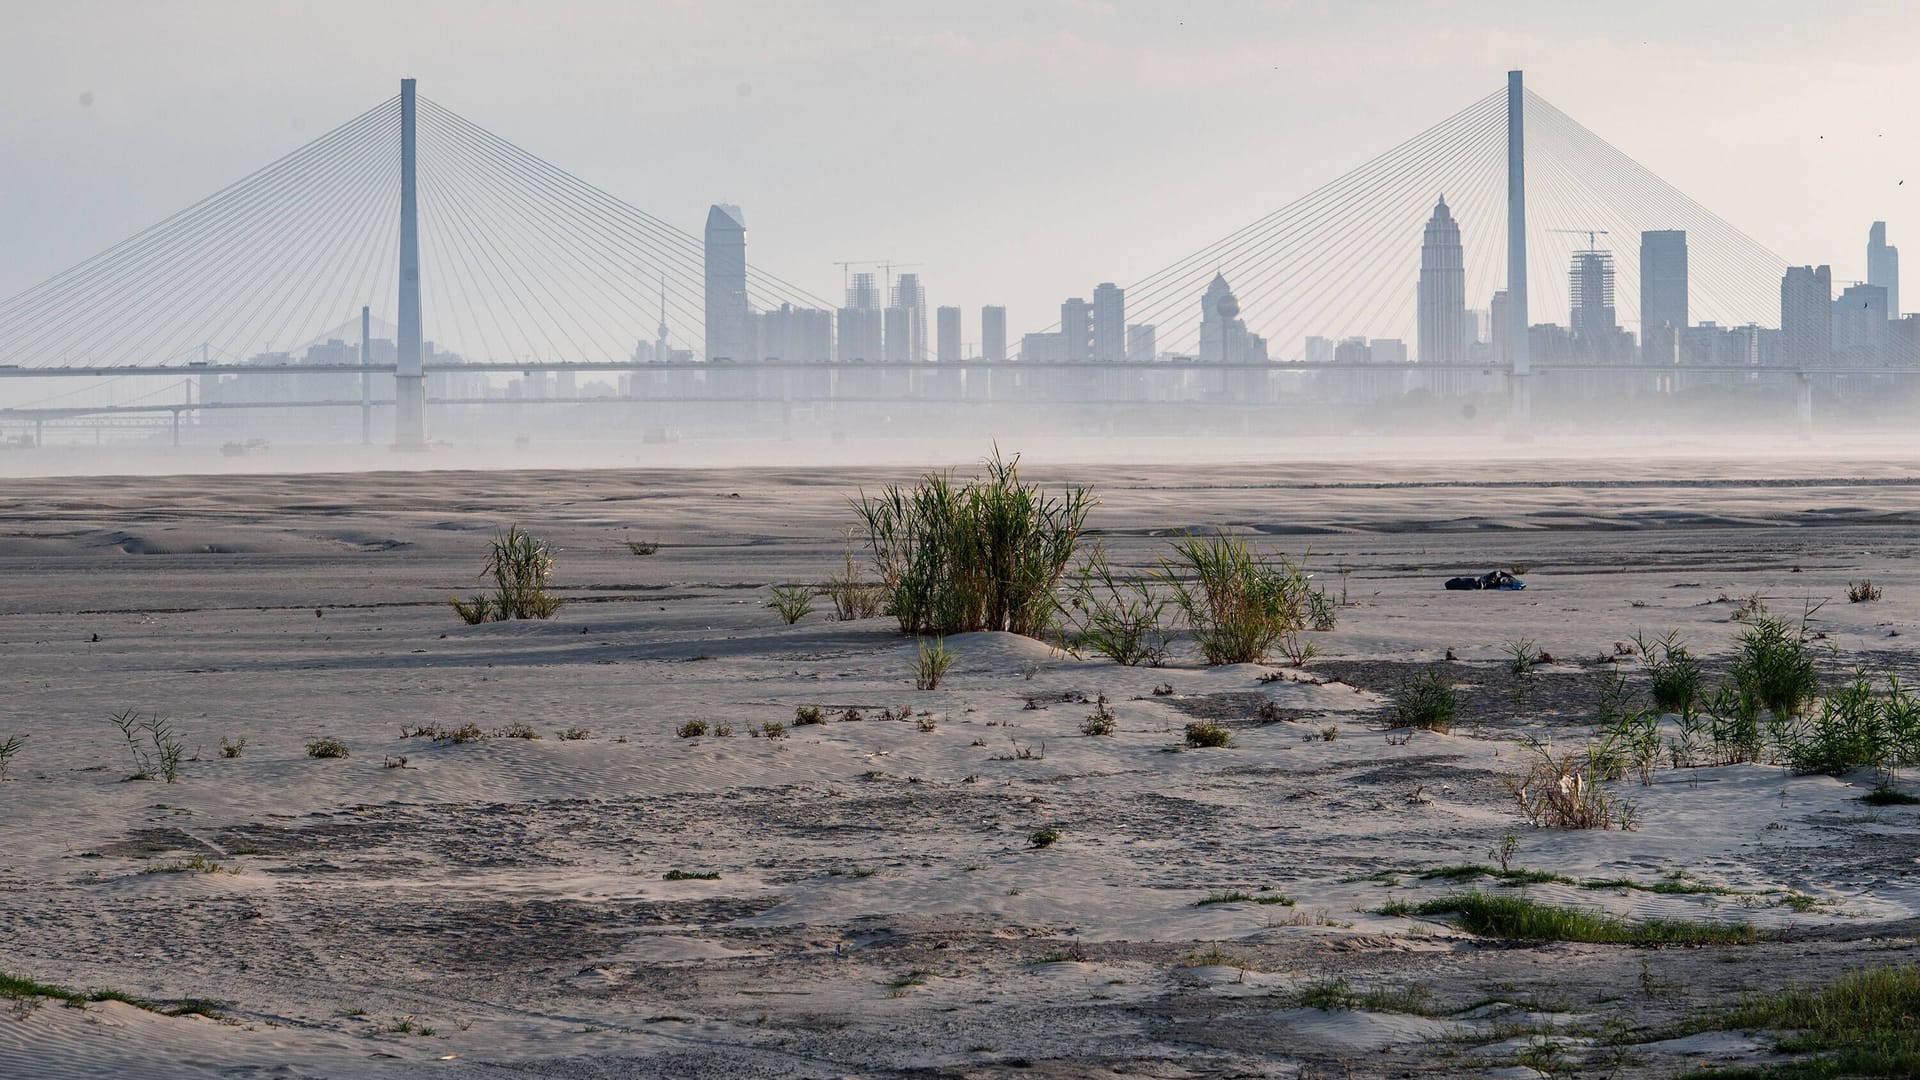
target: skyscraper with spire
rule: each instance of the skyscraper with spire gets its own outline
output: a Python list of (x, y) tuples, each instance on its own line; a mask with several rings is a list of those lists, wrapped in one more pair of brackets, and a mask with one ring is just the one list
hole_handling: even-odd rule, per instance
[(1417, 360), (1421, 363), (1462, 364), (1467, 361), (1471, 335), (1465, 300), (1464, 256), (1459, 227), (1442, 195), (1425, 227), (1418, 284)]

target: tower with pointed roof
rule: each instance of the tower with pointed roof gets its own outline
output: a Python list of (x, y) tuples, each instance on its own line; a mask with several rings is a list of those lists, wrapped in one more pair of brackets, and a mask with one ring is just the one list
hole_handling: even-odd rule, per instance
[(1442, 195), (1425, 227), (1418, 284), (1417, 315), (1417, 359), (1419, 363), (1461, 364), (1466, 362), (1471, 337), (1465, 299), (1464, 255), (1460, 237), (1460, 229)]
[(743, 216), (739, 207), (727, 204), (716, 204), (711, 207), (705, 228), (704, 263), (705, 306), (705, 359), (738, 362), (751, 362), (760, 358), (753, 356), (755, 336), (748, 300)]

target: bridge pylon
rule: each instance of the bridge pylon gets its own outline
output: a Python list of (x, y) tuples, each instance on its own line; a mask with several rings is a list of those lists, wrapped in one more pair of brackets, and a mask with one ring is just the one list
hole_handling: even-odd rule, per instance
[(394, 448), (408, 450), (425, 449), (425, 402), (422, 343), (415, 142), (416, 124), (415, 79), (401, 80), (401, 171), (395, 414)]

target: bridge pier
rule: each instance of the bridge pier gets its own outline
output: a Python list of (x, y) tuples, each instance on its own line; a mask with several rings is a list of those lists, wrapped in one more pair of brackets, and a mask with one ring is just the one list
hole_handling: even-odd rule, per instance
[(1813, 436), (1813, 382), (1811, 373), (1803, 371), (1798, 374), (1797, 401), (1798, 437), (1802, 441), (1810, 441)]

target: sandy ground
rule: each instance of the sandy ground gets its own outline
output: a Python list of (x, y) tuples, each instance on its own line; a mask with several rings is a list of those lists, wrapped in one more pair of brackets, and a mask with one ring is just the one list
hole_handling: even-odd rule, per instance
[[(167, 1004), (204, 999), (215, 1016), (170, 1016), (113, 1002), (0, 1014), (0, 1076), (896, 1077), (1529, 1076), (1550, 1051), (1576, 1075), (1666, 1075), (1696, 1064), (1764, 1058), (1768, 1042), (1734, 1033), (1666, 1039), (1677, 1022), (1746, 992), (1915, 955), (1920, 909), (1920, 811), (1857, 803), (1874, 776), (1794, 777), (1764, 766), (1671, 770), (1620, 785), (1639, 810), (1634, 832), (1531, 830), (1500, 783), (1523, 732), (1580, 740), (1593, 716), (1617, 641), (1674, 630), (1719, 662), (1738, 627), (1721, 598), (1760, 593), (1780, 612), (1815, 599), (1838, 664), (1914, 669), (1920, 476), (1903, 461), (1828, 456), (1802, 461), (1575, 461), (1468, 471), (1446, 466), (1028, 466), (1030, 478), (1094, 485), (1093, 526), (1121, 564), (1148, 565), (1178, 529), (1230, 529), (1299, 555), (1347, 602), (1307, 668), (1205, 667), (1183, 650), (1164, 668), (1124, 668), (1001, 634), (952, 639), (960, 661), (938, 691), (912, 688), (913, 643), (888, 619), (782, 625), (766, 603), (769, 583), (819, 580), (840, 565), (851, 495), (907, 473), (847, 468), (12, 479), (0, 483), (0, 737), (28, 736), (0, 790), (0, 971)], [(1732, 892), (1679, 894), (1534, 884), (1527, 895), (1634, 916), (1746, 920), (1768, 932), (1756, 945), (1668, 949), (1482, 941), (1441, 921), (1374, 914), (1387, 898), (1416, 900), (1461, 888), (1418, 870), (1479, 862), (1509, 833), (1526, 868), (1655, 884), (1676, 871)], [(551, 622), (461, 626), (445, 597), (474, 591), (487, 536), (509, 521), (553, 540), (564, 608)], [(1387, 735), (1382, 711), (1401, 680), (1432, 667), (1461, 683), (1466, 715), (1454, 734)], [(169, 716), (189, 746), (176, 783), (142, 782), (110, 713), (127, 708)], [(1421, 1011), (1297, 1008), (1299, 990), (1329, 980), (1426, 996)], [(1532, 588), (1520, 594), (1445, 593), (1442, 577), (1525, 563)], [(1556, 657), (1517, 705), (1502, 646), (1530, 638)], [(488, 731), (529, 724), (541, 737), (450, 743), (404, 733), (471, 722)], [(1233, 728), (1231, 747), (1173, 752), (1195, 716)], [(833, 719), (767, 739), (757, 729), (817, 703)], [(1110, 739), (1078, 731), (1101, 694), (1119, 719)], [(1288, 896), (1292, 904), (1196, 903), (1223, 889)], [(1883, 602), (1849, 606), (1843, 589), (1862, 576), (1884, 585)], [(689, 718), (732, 727), (731, 737), (676, 738)], [(315, 760), (305, 744), (343, 739), (351, 757)], [(152, 872), (200, 857), (219, 872)], [(657, 555), (629, 554), (626, 539), (660, 541)]]

